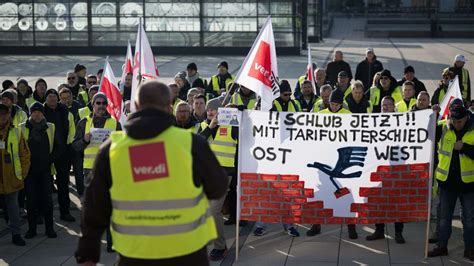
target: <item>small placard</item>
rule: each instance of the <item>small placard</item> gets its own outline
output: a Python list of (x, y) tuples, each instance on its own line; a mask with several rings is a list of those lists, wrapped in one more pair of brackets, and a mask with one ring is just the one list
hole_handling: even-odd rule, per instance
[(241, 118), (240, 112), (238, 109), (234, 108), (219, 108), (218, 111), (218, 124), (221, 125), (239, 126)]

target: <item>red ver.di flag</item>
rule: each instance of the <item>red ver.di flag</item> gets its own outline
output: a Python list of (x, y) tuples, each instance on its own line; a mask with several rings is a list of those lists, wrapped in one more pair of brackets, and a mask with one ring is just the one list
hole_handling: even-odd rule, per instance
[(120, 121), (122, 114), (122, 95), (117, 85), (117, 82), (108, 60), (106, 60), (105, 68), (104, 69), (104, 73), (102, 81), (100, 85), (100, 91), (104, 93), (107, 96), (108, 102), (107, 110), (111, 115), (114, 118), (118, 121)]
[(440, 102), (440, 107), (441, 109), (439, 118), (440, 120), (445, 119), (449, 112), (449, 106), (452, 100), (456, 99), (462, 99), (462, 94), (460, 89), (458, 80), (458, 76), (456, 76), (455, 79), (450, 82), (448, 89), (441, 103)]
[(278, 75), (278, 70), (275, 44), (271, 20), (271, 17), (268, 17), (244, 62), (236, 78), (235, 82), (250, 89), (260, 96), (261, 100), (261, 110), (270, 110), (272, 105), (273, 100), (279, 96)]

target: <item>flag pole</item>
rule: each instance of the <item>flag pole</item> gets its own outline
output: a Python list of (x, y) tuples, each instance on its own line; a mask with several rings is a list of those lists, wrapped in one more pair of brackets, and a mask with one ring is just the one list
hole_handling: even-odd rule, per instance
[[(141, 48), (142, 48), (142, 28), (144, 32), (143, 25), (143, 20), (142, 22), (143, 17), (140, 17), (139, 30), (139, 46), (140, 52), (138, 60), (138, 65), (139, 63), (138, 70), (137, 80), (138, 79), (137, 89), (139, 85), (140, 86), (142, 79), (141, 70), (141, 65), (142, 54), (143, 52)], [(136, 47), (135, 49), (137, 49)]]
[[(431, 156), (430, 161), (429, 168), (430, 166), (429, 173), (430, 171), (428, 185), (429, 186), (428, 193), (429, 193), (428, 198), (428, 210), (426, 227), (425, 236), (425, 260), (428, 256), (429, 244), (429, 234), (431, 223), (431, 212), (432, 196), (432, 192), (433, 184), (432, 186), (434, 171), (433, 172), (434, 162), (434, 156)], [(436, 140), (435, 134), (436, 135), (437, 118), (435, 117), (436, 113), (433, 112), (431, 115), (432, 118), (430, 119), (432, 124), (431, 129), (431, 134), (433, 137), (433, 141), (431, 149), (431, 154), (433, 154), (435, 150)], [(436, 213), (438, 220), (437, 222), (439, 222), (439, 213)]]
[[(105, 72), (107, 65), (109, 57), (110, 56), (106, 56), (105, 62), (104, 64), (103, 71)], [(101, 87), (102, 89), (103, 75), (100, 81), (99, 88), (99, 93), (101, 89)], [(104, 75), (106, 73), (102, 74)]]

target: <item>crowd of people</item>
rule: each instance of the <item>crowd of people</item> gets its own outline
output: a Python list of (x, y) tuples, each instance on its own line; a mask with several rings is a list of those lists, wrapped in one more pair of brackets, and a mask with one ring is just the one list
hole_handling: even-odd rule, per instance
[[(3, 81), (0, 108), (0, 164), (2, 171), (0, 182), (0, 204), (3, 216), (10, 226), (13, 244), (21, 246), (27, 245), (20, 233), (21, 217), (28, 219), (28, 229), (23, 238), (30, 239), (37, 235), (37, 225), (44, 224), (46, 237), (57, 238), (54, 226), (52, 193), (57, 192), (60, 220), (73, 223), (75, 219), (70, 212), (70, 176), (71, 170), (75, 179), (75, 190), (82, 200), (85, 196), (82, 224), (83, 235), (76, 256), (78, 262), (98, 261), (100, 252), (94, 244), (106, 230), (108, 252), (121, 252), (129, 247), (115, 241), (125, 241), (108, 225), (113, 222), (109, 214), (116, 208), (100, 193), (112, 189), (109, 184), (114, 178), (114, 165), (121, 167), (108, 159), (109, 151), (105, 155), (108, 167), (95, 169), (95, 160), (101, 156), (100, 147), (113, 132), (121, 131), (123, 126), (107, 113), (108, 96), (98, 91), (103, 69), (93, 75), (87, 75), (87, 67), (77, 64), (72, 71), (67, 72), (65, 82), (56, 88), (50, 88), (44, 79), (39, 78), (32, 88), (25, 79)], [(440, 121), (437, 131), (438, 150), (436, 156), (435, 174), (440, 202), (437, 210), (438, 226), (432, 242), (439, 243), (428, 255), (435, 256), (447, 255), (447, 245), (451, 232), (451, 225), (456, 199), (461, 199), (465, 249), (464, 257), (474, 260), (474, 124), (470, 77), (464, 65), (467, 59), (462, 55), (456, 55), (452, 66), (442, 70), (439, 85), (431, 97), (423, 83), (415, 75), (413, 66), (405, 66), (403, 76), (398, 80), (377, 59), (373, 48), (366, 48), (366, 58), (357, 65), (354, 78), (349, 64), (344, 60), (342, 51), (335, 51), (333, 60), (323, 69), (314, 65), (314, 81), (309, 80), (306, 74), (299, 77), (294, 89), (286, 79), (279, 82), (280, 94), (273, 102), (272, 111), (285, 112), (355, 113), (405, 112), (432, 109), (437, 113), (452, 80), (457, 76), (463, 99), (450, 102), (448, 118)], [(137, 115), (131, 113), (124, 127), (134, 139), (146, 139), (160, 134), (171, 126), (184, 129), (206, 140), (213, 154), (197, 154), (192, 158), (200, 165), (207, 165), (206, 169), (192, 169), (206, 175), (194, 175), (194, 184), (205, 183), (205, 193), (209, 200), (209, 211), (215, 222), (214, 246), (208, 255), (211, 260), (222, 260), (227, 254), (224, 226), (238, 223), (244, 227), (246, 221), (237, 221), (237, 183), (238, 129), (233, 126), (219, 125), (217, 118), (218, 108), (259, 109), (259, 99), (253, 90), (235, 83), (226, 61), (217, 65), (217, 73), (207, 80), (201, 77), (196, 64), (192, 63), (174, 76), (174, 82), (168, 85), (154, 84), (160, 90), (169, 91), (170, 102), (163, 105), (163, 101), (153, 96), (144, 82), (142, 102)], [(120, 86), (127, 112), (130, 112), (133, 74), (129, 72)], [(384, 224), (377, 224), (375, 232), (367, 237), (368, 241), (385, 238)], [(404, 223), (395, 223), (395, 239), (397, 243), (406, 243), (402, 233)], [(284, 223), (283, 228), (294, 238), (300, 234), (294, 225)], [(266, 234), (265, 223), (258, 222), (254, 233), (257, 237)], [(321, 232), (321, 225), (315, 224), (306, 234), (311, 237)], [(348, 225), (349, 238), (358, 239), (355, 225)], [(110, 156), (119, 156), (111, 151), (118, 148), (109, 144)], [(160, 107), (147, 101), (146, 96), (157, 101)], [(161, 111), (153, 111), (143, 107), (154, 107)], [(230, 216), (223, 220), (223, 210)], [(206, 190), (206, 186), (219, 191)], [(161, 121), (158, 125), (153, 119)], [(214, 164), (215, 157), (219, 165)]]

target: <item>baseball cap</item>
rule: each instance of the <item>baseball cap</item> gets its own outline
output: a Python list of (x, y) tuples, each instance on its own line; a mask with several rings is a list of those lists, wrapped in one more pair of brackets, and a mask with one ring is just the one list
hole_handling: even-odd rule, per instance
[(468, 61), (465, 59), (465, 56), (461, 54), (457, 54), (455, 57), (454, 61), (456, 62), (457, 61), (464, 62)]

